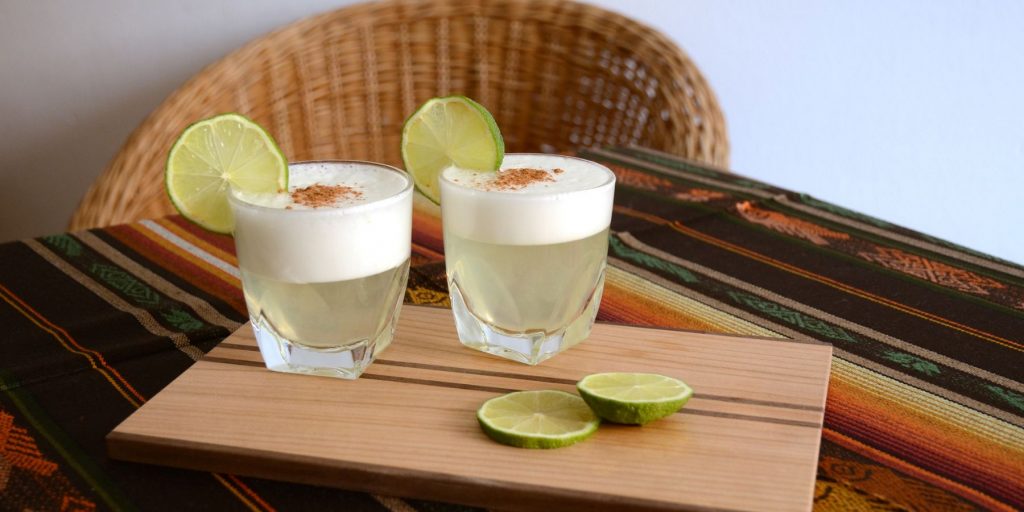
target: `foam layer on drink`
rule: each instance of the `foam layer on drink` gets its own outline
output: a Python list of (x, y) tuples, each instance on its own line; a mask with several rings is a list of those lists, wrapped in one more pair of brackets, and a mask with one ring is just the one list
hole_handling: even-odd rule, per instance
[[(289, 193), (257, 193), (235, 192), (235, 196), (244, 202), (269, 208), (306, 210), (330, 207), (338, 208), (373, 202), (393, 196), (408, 186), (409, 182), (404, 173), (389, 171), (373, 164), (358, 162), (308, 162), (289, 165)], [(347, 188), (346, 192), (336, 194), (332, 198), (325, 197), (316, 205), (305, 199), (301, 191), (313, 188)]]
[(380, 273), (404, 263), (410, 257), (411, 241), (412, 189), (410, 180), (404, 173), (384, 166), (357, 162), (312, 162), (289, 165), (289, 191), (275, 194), (251, 194), (232, 192), (230, 201), (235, 220), (235, 244), (241, 266), (264, 277), (292, 283), (321, 283), (355, 279)]
[(440, 183), (444, 232), (482, 242), (513, 245), (536, 245), (562, 243), (582, 239), (605, 229), (610, 225), (615, 176), (607, 167), (583, 159), (554, 155), (532, 154), (507, 154), (499, 172), (477, 172), (451, 167), (442, 172)]

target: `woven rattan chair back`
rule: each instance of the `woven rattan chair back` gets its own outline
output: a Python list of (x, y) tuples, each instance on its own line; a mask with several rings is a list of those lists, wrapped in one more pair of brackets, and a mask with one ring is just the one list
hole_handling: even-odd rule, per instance
[(327, 159), (361, 159), (400, 165), (399, 142), (402, 123), (420, 103), (433, 96), (465, 94), (483, 103), (496, 117), (510, 152), (567, 151), (584, 146), (637, 144), (725, 167), (729, 159), (725, 123), (716, 99), (698, 69), (677, 46), (660, 33), (620, 15), (578, 2), (543, 0), (394, 0), (350, 6), (301, 20), (251, 42), (199, 73), (173, 93), (138, 127), (84, 197), (69, 226), (74, 230), (162, 216), (175, 211), (165, 197), (162, 174), (167, 153), (176, 136), (191, 122), (225, 111), (239, 111), (268, 128), (290, 160)]

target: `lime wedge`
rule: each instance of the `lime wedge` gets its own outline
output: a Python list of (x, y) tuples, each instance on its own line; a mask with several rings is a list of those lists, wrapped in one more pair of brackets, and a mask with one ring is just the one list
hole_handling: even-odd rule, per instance
[(596, 414), (606, 420), (617, 423), (642, 425), (668, 416), (680, 410), (693, 395), (693, 390), (683, 381), (662, 375), (643, 373), (601, 373), (587, 376), (576, 384), (581, 396)]
[(171, 148), (166, 165), (165, 177), (167, 193), (172, 203), (184, 217), (208, 230), (220, 233), (231, 233), (234, 224), (228, 200), (229, 187), (253, 193), (271, 193), (288, 190), (287, 160), (271, 136), (261, 127), (250, 119), (235, 113), (227, 113), (194, 123), (185, 129)]
[(600, 421), (580, 397), (566, 392), (550, 390), (516, 392), (490, 399), (481, 406), (477, 413), (478, 421), (486, 434), (498, 443), (525, 448), (557, 448), (572, 445), (585, 439), (596, 431)]
[(434, 203), (440, 204), (438, 176), (446, 168), (453, 165), (466, 169), (478, 171), (497, 171), (504, 157), (504, 143), (498, 127), (492, 115), (480, 104), (462, 95), (429, 99), (405, 122), (402, 133), (401, 150), (406, 170), (413, 178), (417, 189)]

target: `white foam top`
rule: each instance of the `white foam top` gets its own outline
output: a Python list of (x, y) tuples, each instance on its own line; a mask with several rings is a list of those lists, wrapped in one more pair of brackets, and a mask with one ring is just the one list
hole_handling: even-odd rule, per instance
[[(593, 235), (607, 228), (611, 221), (615, 176), (606, 166), (578, 158), (556, 155), (530, 154), (506, 154), (499, 173), (482, 173), (451, 167), (442, 172), (440, 182), (443, 225), (445, 232), (482, 242), (513, 245), (537, 245), (567, 242)], [(496, 181), (501, 179), (501, 171), (520, 168), (544, 170), (552, 181), (535, 181), (519, 188), (497, 187)]]
[[(354, 279), (379, 273), (399, 265), (410, 257), (411, 243), (412, 184), (405, 173), (383, 165), (360, 162), (308, 162), (289, 165), (289, 193), (267, 194), (248, 194), (233, 192), (230, 201), (235, 219), (235, 244), (241, 266), (246, 270), (267, 277), (293, 283), (318, 283)], [(316, 184), (349, 186), (359, 191), (361, 196), (341, 198), (332, 206), (315, 208), (295, 203), (290, 192)]]
[[(307, 162), (291, 164), (289, 168), (289, 192), (315, 185), (342, 185), (350, 187), (358, 191), (358, 195), (340, 197), (330, 206), (343, 207), (372, 202), (393, 196), (408, 186), (409, 180), (403, 173), (389, 172), (381, 172), (381, 168), (374, 164), (359, 162)], [(238, 191), (235, 196), (245, 202), (270, 208), (286, 208), (306, 210), (315, 208), (294, 201), (290, 193), (249, 193)]]

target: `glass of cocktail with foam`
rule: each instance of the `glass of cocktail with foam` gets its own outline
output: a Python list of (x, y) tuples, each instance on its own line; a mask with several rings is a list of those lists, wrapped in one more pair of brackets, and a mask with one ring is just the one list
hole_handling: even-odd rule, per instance
[(615, 178), (609, 168), (580, 158), (538, 154), (506, 154), (499, 172), (477, 172), (451, 167), (441, 173), (440, 182), (444, 243), (449, 291), (460, 341), (469, 347), (528, 364), (536, 364), (587, 338), (598, 310), (603, 287)]
[(323, 161), (289, 164), (289, 189), (275, 194), (250, 194), (233, 190), (229, 200), (235, 220), (234, 235), (246, 302), (259, 347), (267, 367), (271, 370), (355, 379), (392, 340), (407, 282), (411, 244), (412, 182), (404, 172), (379, 163)]

